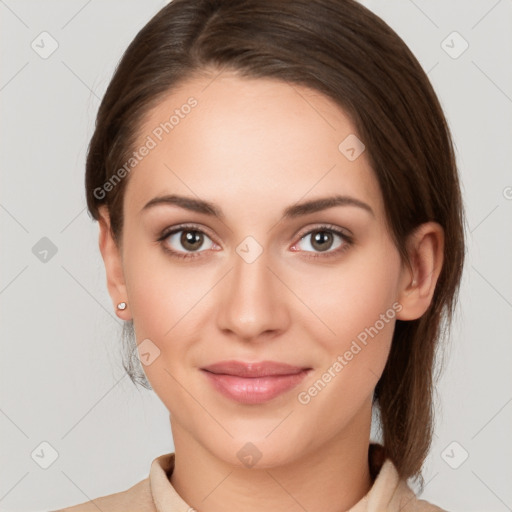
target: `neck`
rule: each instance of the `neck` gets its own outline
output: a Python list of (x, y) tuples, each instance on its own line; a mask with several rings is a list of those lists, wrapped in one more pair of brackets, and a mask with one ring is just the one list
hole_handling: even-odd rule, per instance
[(235, 467), (218, 458), (195, 440), (188, 431), (173, 422), (172, 429), (175, 446), (175, 465), (170, 480), (174, 488), (188, 505), (201, 512), (228, 512), (232, 511), (257, 512), (267, 509), (277, 512), (303, 512), (307, 510), (321, 510), (325, 512), (338, 512), (347, 510), (360, 501), (371, 488), (372, 482), (369, 468), (368, 455), (371, 415), (371, 409), (363, 412), (365, 426), (361, 429), (361, 422), (356, 422), (349, 433), (344, 430), (325, 444), (299, 456), (289, 463), (262, 469)]

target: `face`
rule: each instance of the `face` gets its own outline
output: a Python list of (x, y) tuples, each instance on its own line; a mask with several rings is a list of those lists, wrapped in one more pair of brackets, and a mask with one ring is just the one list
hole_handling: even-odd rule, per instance
[[(262, 453), (260, 466), (288, 463), (342, 438), (352, 438), (369, 428), (373, 390), (383, 370), (389, 351), (395, 322), (401, 309), (400, 291), (406, 278), (398, 252), (386, 228), (382, 195), (364, 150), (355, 160), (359, 149), (354, 125), (340, 107), (319, 92), (273, 80), (242, 78), (224, 73), (215, 79), (192, 79), (149, 112), (140, 131), (140, 145), (150, 147), (131, 172), (125, 193), (121, 285), (128, 308), (124, 319), (133, 319), (138, 344), (144, 342), (144, 369), (152, 387), (169, 410), (176, 443), (182, 431), (220, 459), (241, 466), (240, 449)], [(239, 367), (211, 368), (215, 364), (233, 360), (246, 364)], [(269, 361), (293, 366), (284, 368), (257, 365)], [(187, 200), (152, 201), (167, 196), (181, 196)], [(164, 122), (177, 110), (171, 126)], [(238, 374), (245, 369), (249, 377)]]

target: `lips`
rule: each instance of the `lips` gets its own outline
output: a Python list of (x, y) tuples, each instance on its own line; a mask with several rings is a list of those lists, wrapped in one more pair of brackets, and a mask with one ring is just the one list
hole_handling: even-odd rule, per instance
[(222, 374), (248, 378), (272, 376), (283, 375), (293, 375), (309, 368), (293, 366), (283, 363), (270, 361), (252, 362), (245, 363), (238, 361), (224, 361), (207, 366), (201, 369), (217, 374)]
[(223, 361), (201, 368), (208, 380), (218, 392), (235, 401), (245, 404), (258, 404), (266, 402), (290, 390), (298, 385), (312, 368), (294, 366), (283, 363), (270, 361), (252, 362), (230, 361)]

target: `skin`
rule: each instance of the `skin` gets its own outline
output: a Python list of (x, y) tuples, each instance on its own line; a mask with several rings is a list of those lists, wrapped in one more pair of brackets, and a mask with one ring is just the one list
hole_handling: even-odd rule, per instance
[[(317, 91), (273, 80), (241, 78), (225, 72), (216, 78), (194, 78), (167, 96), (146, 117), (140, 131), (140, 142), (192, 95), (199, 103), (131, 172), (124, 201), (124, 228), (121, 248), (117, 247), (109, 232), (108, 211), (101, 209), (99, 244), (105, 264), (108, 288), (114, 305), (126, 300), (128, 309), (116, 313), (124, 320), (133, 319), (138, 344), (148, 337), (161, 353), (144, 371), (155, 392), (168, 409), (177, 460), (170, 482), (189, 505), (203, 512), (272, 510), (285, 511), (321, 510), (331, 512), (349, 509), (369, 491), (372, 483), (367, 460), (373, 392), (386, 363), (396, 319), (418, 319), (429, 307), (442, 264), (443, 230), (437, 223), (423, 224), (407, 241), (413, 268), (405, 267), (386, 227), (383, 198), (365, 152), (351, 162), (337, 149), (341, 141), (357, 130), (341, 108)], [(216, 392), (199, 368), (229, 358), (244, 361), (272, 360), (313, 369), (298, 387), (260, 405), (241, 405)], [(365, 328), (373, 325), (396, 302), (402, 308), (307, 405), (298, 402), (298, 393), (311, 387)], [(282, 219), (283, 209), (296, 203), (336, 194), (351, 196), (370, 205), (374, 214), (355, 206), (337, 206), (295, 218)], [(210, 201), (223, 210), (223, 220), (168, 204), (140, 211), (154, 197), (166, 194), (177, 194)], [(206, 233), (198, 252), (180, 244), (180, 233), (157, 242), (164, 229), (189, 222)], [(352, 246), (337, 234), (320, 249), (311, 232), (325, 222), (353, 235)], [(248, 235), (254, 238), (264, 252), (250, 264), (235, 251)], [(263, 454), (255, 466), (246, 467), (236, 454), (249, 441)], [(197, 257), (186, 260), (171, 257), (163, 246)], [(346, 250), (334, 254), (344, 243)]]

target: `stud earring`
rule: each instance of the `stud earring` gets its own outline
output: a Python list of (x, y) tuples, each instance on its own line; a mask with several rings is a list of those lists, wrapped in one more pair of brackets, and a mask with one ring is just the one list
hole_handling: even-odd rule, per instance
[(122, 302), (118, 304), (117, 307), (118, 310), (125, 310), (127, 306), (126, 302)]

